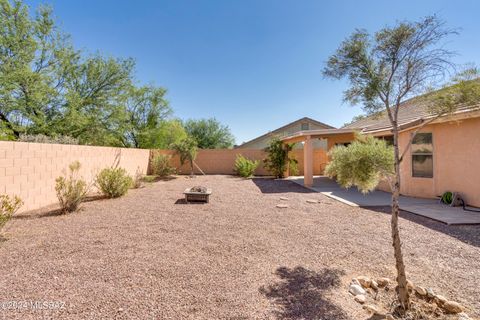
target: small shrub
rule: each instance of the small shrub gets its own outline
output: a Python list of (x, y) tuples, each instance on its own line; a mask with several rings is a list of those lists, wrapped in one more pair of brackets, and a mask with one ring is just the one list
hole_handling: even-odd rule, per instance
[(96, 180), (96, 185), (101, 191), (104, 195), (110, 198), (115, 198), (120, 197), (126, 194), (128, 190), (133, 184), (133, 180), (127, 173), (125, 169), (119, 167), (117, 168), (105, 168), (97, 175)]
[(81, 202), (84, 200), (89, 190), (89, 186), (87, 185), (86, 181), (79, 176), (79, 171), (81, 166), (80, 162), (76, 161), (69, 165), (69, 172), (63, 176), (58, 177), (56, 180), (56, 184), (55, 188), (56, 192), (61, 208), (64, 213), (76, 211)]
[(241, 155), (237, 155), (237, 157), (235, 163), (235, 172), (242, 177), (248, 178), (254, 175), (254, 173), (259, 164), (259, 161), (253, 160), (251, 160)]
[(153, 173), (161, 177), (166, 177), (170, 175), (175, 173), (175, 169), (170, 165), (170, 163), (172, 156), (163, 154), (158, 154), (153, 157), (152, 161), (152, 165)]
[(7, 195), (0, 195), (0, 227), (2, 227), (20, 208), (23, 205), (23, 201), (17, 196), (11, 197)]
[(136, 172), (133, 178), (132, 187), (132, 188), (136, 189), (141, 187), (143, 181), (144, 175), (141, 173), (140, 168), (137, 168)]
[(147, 183), (151, 183), (156, 182), (158, 177), (155, 175), (145, 175), (142, 179), (142, 181)]

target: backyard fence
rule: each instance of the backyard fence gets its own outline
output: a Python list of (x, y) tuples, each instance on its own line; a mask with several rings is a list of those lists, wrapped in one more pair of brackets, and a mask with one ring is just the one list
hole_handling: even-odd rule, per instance
[[(171, 164), (181, 174), (190, 174), (189, 164), (180, 165), (179, 157), (171, 150), (157, 150), (69, 145), (0, 141), (0, 194), (17, 195), (25, 202), (20, 211), (35, 210), (58, 202), (55, 190), (55, 179), (64, 174), (72, 162), (77, 161), (81, 163), (80, 175), (87, 181), (92, 181), (101, 169), (117, 164), (127, 170), (128, 174), (133, 176), (137, 173), (145, 174), (149, 172), (150, 162), (155, 154), (168, 154), (172, 156)], [(199, 166), (195, 168), (195, 174), (201, 174), (199, 168), (206, 174), (235, 174), (234, 165), (237, 155), (242, 155), (250, 159), (261, 161), (255, 173), (257, 175), (269, 175), (268, 171), (263, 167), (263, 160), (268, 155), (263, 150), (255, 149), (205, 149), (199, 150), (195, 163)], [(314, 175), (322, 174), (327, 162), (327, 156), (324, 150), (318, 148), (314, 153)], [(293, 150), (290, 154), (298, 160), (299, 175), (303, 175), (303, 150)]]
[(27, 211), (41, 208), (58, 202), (55, 190), (55, 179), (66, 171), (71, 163), (78, 160), (81, 164), (80, 174), (88, 181), (92, 181), (97, 173), (103, 168), (113, 166), (116, 162), (132, 176), (138, 171), (146, 174), (148, 166), (150, 150), (72, 145), (47, 144), (0, 141), (0, 194), (18, 195), (25, 202), (20, 211)]
[[(252, 160), (256, 160), (261, 161), (255, 172), (255, 175), (271, 175), (263, 166), (263, 160), (268, 156), (265, 151), (258, 149), (239, 149), (203, 149), (199, 150), (195, 161), (197, 165), (194, 169), (195, 174), (202, 174), (201, 170), (206, 174), (235, 174), (234, 166), (237, 155), (242, 155)], [(170, 164), (179, 172), (183, 174), (190, 174), (190, 168), (188, 162), (181, 166), (179, 158), (173, 150), (152, 150), (151, 156), (152, 158), (157, 154), (166, 154), (172, 156)], [(327, 153), (322, 149), (316, 149), (314, 152), (314, 174), (317, 175), (323, 174), (327, 161)], [(303, 175), (303, 149), (297, 149), (290, 152), (291, 156), (298, 160), (299, 175)]]

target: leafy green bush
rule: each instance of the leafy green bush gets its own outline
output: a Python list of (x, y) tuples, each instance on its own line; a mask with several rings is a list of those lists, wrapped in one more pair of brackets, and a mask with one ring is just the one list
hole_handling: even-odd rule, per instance
[(235, 163), (235, 172), (241, 176), (247, 178), (253, 176), (255, 171), (259, 164), (259, 161), (257, 161), (251, 160), (241, 155), (237, 155), (237, 157)]
[(23, 205), (23, 201), (17, 196), (11, 197), (7, 195), (0, 195), (0, 227), (2, 227), (20, 208)]
[(56, 192), (61, 208), (64, 213), (71, 212), (75, 211), (78, 207), (80, 203), (84, 200), (89, 190), (89, 186), (87, 185), (86, 181), (79, 177), (79, 171), (81, 167), (80, 162), (76, 161), (69, 165), (69, 172), (63, 176), (56, 178), (56, 183), (55, 188)]
[(170, 164), (170, 163), (172, 156), (170, 155), (162, 154), (158, 154), (153, 157), (152, 162), (152, 170), (154, 174), (159, 176), (162, 177), (166, 177), (170, 175), (175, 173), (175, 168), (173, 168)]
[(361, 192), (365, 193), (374, 189), (382, 179), (390, 177), (394, 172), (394, 152), (393, 147), (389, 146), (385, 140), (377, 139), (371, 136), (360, 136), (348, 146), (336, 146), (328, 153), (331, 160), (326, 167), (325, 174), (332, 178), (336, 178), (338, 183), (344, 187), (348, 188), (355, 185)]
[(287, 169), (287, 165), (289, 165), (295, 169), (296, 168), (297, 160), (288, 157), (288, 153), (293, 149), (293, 144), (283, 144), (283, 142), (277, 138), (274, 138), (270, 141), (269, 145), (265, 150), (268, 154), (267, 158), (264, 161), (264, 167), (269, 171), (277, 178), (283, 178), (284, 174)]
[(128, 190), (133, 184), (133, 180), (127, 173), (125, 169), (119, 167), (115, 168), (106, 168), (100, 171), (96, 178), (96, 185), (101, 191), (104, 195), (110, 198), (115, 198), (120, 197), (126, 194)]

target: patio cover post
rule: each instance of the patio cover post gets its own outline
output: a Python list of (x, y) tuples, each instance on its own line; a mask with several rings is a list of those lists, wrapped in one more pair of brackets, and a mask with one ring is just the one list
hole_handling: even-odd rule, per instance
[(313, 185), (313, 145), (312, 140), (310, 135), (307, 135), (304, 144), (304, 177), (304, 185), (310, 187)]

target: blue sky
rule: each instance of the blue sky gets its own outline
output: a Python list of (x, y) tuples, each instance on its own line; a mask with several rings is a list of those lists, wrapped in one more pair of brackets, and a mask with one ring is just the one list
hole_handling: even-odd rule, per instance
[(346, 82), (323, 79), (321, 73), (323, 65), (342, 40), (358, 27), (373, 31), (399, 20), (415, 20), (426, 15), (437, 14), (452, 27), (461, 28), (460, 36), (452, 37), (448, 47), (457, 51), (456, 63), (474, 62), (479, 65), (480, 1), (472, 0), (445, 1), (441, 0), (399, 1), (242, 0), (190, 1), (179, 0), (159, 1), (86, 0), (70, 1), (25, 1), (33, 9), (40, 3), (52, 4), (56, 16), (64, 31), (70, 34), (76, 47), (91, 53), (99, 52), (118, 57), (134, 57), (137, 62), (137, 77), (140, 83), (151, 83), (168, 88), (168, 97), (177, 118), (191, 118), (215, 117), (230, 127), (238, 144), (299, 118), (307, 116), (338, 127), (362, 112), (361, 108), (342, 104), (342, 92), (347, 86)]

